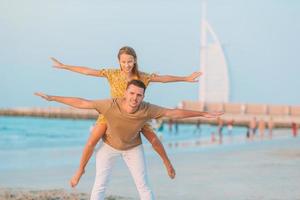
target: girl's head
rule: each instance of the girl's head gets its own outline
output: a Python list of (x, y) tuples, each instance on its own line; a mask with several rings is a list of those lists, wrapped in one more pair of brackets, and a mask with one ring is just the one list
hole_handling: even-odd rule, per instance
[(128, 46), (123, 46), (119, 51), (118, 55), (118, 59), (120, 64), (121, 70), (127, 73), (132, 73), (138, 77), (139, 77), (139, 74), (137, 60), (137, 56), (134, 49)]

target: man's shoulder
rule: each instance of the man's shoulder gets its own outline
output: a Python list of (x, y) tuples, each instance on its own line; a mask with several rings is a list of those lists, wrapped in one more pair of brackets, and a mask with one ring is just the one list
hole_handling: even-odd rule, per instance
[(109, 99), (105, 99), (95, 100), (94, 103), (98, 106), (104, 106), (112, 104), (114, 101), (114, 99), (112, 98), (107, 98)]
[(114, 99), (110, 98), (111, 99), (107, 99), (95, 100), (94, 103), (95, 109), (102, 114), (104, 114), (114, 105), (115, 101)]
[(113, 102), (114, 100), (114, 98), (105, 98), (107, 99), (102, 99), (96, 100), (94, 101), (101, 102)]
[(154, 104), (151, 103), (146, 101), (142, 101), (141, 104), (141, 108), (146, 109), (166, 109), (164, 107)]
[(159, 118), (164, 116), (167, 109), (161, 106), (157, 105), (147, 102), (142, 102), (141, 106), (143, 111), (149, 118), (150, 119), (154, 119)]

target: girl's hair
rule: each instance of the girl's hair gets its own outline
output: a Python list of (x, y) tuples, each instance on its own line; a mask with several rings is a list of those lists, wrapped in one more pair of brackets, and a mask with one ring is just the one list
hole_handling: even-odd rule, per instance
[(134, 66), (132, 70), (132, 73), (138, 77), (139, 78), (140, 78), (140, 74), (138, 69), (137, 56), (135, 51), (132, 47), (126, 46), (122, 47), (119, 51), (118, 56), (119, 61), (120, 60), (120, 56), (123, 54), (125, 54), (133, 56), (135, 60)]

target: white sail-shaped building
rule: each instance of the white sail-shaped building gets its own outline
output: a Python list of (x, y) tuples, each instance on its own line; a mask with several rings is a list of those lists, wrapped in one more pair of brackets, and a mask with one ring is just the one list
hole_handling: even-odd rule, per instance
[(210, 25), (207, 21), (205, 16), (206, 14), (206, 9), (204, 4), (203, 7), (203, 13), (201, 24), (201, 38), (200, 61), (200, 69), (203, 73), (200, 79), (199, 96), (200, 102), (211, 103), (225, 103), (229, 101), (229, 85), (228, 68), (226, 60), (223, 51), (222, 47), (217, 36)]

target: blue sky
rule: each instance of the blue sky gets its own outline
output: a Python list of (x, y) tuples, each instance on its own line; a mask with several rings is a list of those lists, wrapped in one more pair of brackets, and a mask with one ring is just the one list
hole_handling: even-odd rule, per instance
[[(45, 102), (32, 95), (34, 91), (42, 91), (51, 94), (67, 96), (77, 96), (91, 99), (108, 98), (109, 94), (108, 84), (105, 79), (89, 77), (51, 68), (49, 57), (53, 56), (67, 64), (82, 65), (95, 68), (108, 67), (118, 67), (116, 55), (120, 47), (127, 45), (134, 47), (138, 55), (140, 70), (148, 72), (154, 72), (162, 74), (186, 75), (199, 69), (200, 55), (200, 35), (201, 1), (157, 0), (150, 1), (138, 0), (88, 1), (70, 0), (66, 1), (56, 0), (47, 1), (29, 0), (24, 1), (10, 0), (0, 0), (0, 75), (0, 92), (1, 97), (0, 108), (7, 107), (55, 106), (59, 104)], [(300, 94), (298, 90), (300, 83), (300, 62), (299, 58), (300, 46), (299, 36), (300, 32), (300, 1), (294, 0), (267, 0), (263, 1), (255, 0), (208, 0), (208, 20), (217, 34), (225, 50), (229, 65), (231, 88), (231, 102), (238, 102), (284, 104), (299, 104)], [(160, 105), (172, 107), (182, 100), (198, 100), (198, 84), (186, 83), (159, 84), (154, 83), (147, 89), (146, 100)]]

